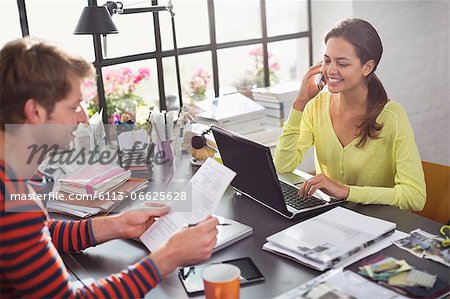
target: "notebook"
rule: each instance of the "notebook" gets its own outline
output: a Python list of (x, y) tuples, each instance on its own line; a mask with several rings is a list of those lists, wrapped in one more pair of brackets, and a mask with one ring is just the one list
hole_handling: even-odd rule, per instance
[(290, 219), (296, 216), (302, 216), (310, 215), (312, 212), (333, 207), (344, 201), (331, 198), (328, 196), (317, 196), (321, 192), (314, 193), (314, 196), (306, 199), (300, 199), (298, 195), (299, 187), (304, 180), (300, 177), (297, 178), (297, 185), (291, 183), (283, 179), (277, 175), (269, 147), (250, 140), (235, 133), (213, 125), (212, 130), (217, 145), (224, 165), (233, 170), (237, 174), (231, 184), (235, 190), (249, 197), (274, 211)]
[(249, 226), (239, 222), (219, 216), (215, 215), (219, 221), (222, 225), (217, 226), (218, 231), (217, 238), (217, 242), (212, 252), (216, 252), (224, 248), (245, 238), (253, 234), (253, 228)]
[[(321, 271), (331, 268), (340, 266), (365, 249), (370, 247), (386, 239), (395, 233), (396, 223), (372, 217), (363, 215), (341, 207), (337, 207), (320, 215), (297, 224), (266, 238), (268, 243), (264, 244), (263, 249), (295, 258), (301, 263)], [(402, 238), (400, 233), (396, 238)]]

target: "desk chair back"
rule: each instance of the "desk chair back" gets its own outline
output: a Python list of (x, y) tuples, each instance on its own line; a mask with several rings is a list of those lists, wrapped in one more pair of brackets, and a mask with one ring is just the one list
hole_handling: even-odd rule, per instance
[(442, 224), (446, 224), (450, 222), (450, 166), (447, 166), (433, 163), (422, 161), (423, 168), (425, 176), (427, 197), (425, 206), (423, 210), (416, 213), (422, 216), (438, 222)]

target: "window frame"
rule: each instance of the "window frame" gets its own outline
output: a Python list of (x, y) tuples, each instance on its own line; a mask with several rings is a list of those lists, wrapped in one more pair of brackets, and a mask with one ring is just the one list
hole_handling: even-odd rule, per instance
[[(212, 73), (214, 92), (215, 96), (218, 97), (220, 88), (219, 84), (220, 68), (219, 70), (217, 50), (250, 45), (262, 45), (263, 52), (264, 72), (264, 86), (270, 86), (269, 69), (268, 45), (272, 42), (303, 38), (308, 38), (309, 42), (309, 65), (312, 65), (312, 39), (311, 0), (306, 0), (307, 4), (307, 10), (306, 15), (308, 19), (308, 30), (288, 34), (272, 36), (268, 37), (267, 26), (266, 0), (260, 0), (260, 8), (262, 36), (258, 38), (220, 43), (217, 44), (214, 0), (207, 0), (207, 6), (210, 44), (178, 48), (178, 56), (203, 52), (211, 52), (212, 66)], [(95, 54), (95, 60), (93, 63), (97, 71), (97, 75), (100, 84), (99, 93), (104, 93), (101, 71), (103, 67), (144, 60), (155, 59), (157, 68), (157, 74), (159, 94), (159, 104), (161, 109), (166, 109), (166, 94), (164, 81), (163, 58), (175, 57), (175, 49), (167, 50), (162, 50), (159, 16), (159, 12), (151, 12), (153, 16), (155, 44), (155, 51), (129, 55), (112, 58), (103, 58), (101, 48), (101, 43), (100, 36), (93, 36), (93, 46)], [(21, 28), (23, 37), (29, 35), (29, 31), (28, 20), (26, 10), (26, 0), (17, 0)], [(87, 5), (97, 6), (97, 0), (87, 0)], [(100, 96), (100, 108), (106, 107), (105, 99)], [(107, 122), (106, 109), (103, 109), (104, 113), (103, 120)], [(158, 5), (158, 0), (152, 0), (151, 5)], [(176, 13), (176, 7), (174, 4), (174, 10)]]

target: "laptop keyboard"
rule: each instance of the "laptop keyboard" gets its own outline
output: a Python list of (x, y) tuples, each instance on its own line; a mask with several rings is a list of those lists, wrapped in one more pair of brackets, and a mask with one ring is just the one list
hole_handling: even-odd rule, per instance
[(317, 206), (326, 204), (326, 201), (323, 200), (315, 197), (311, 197), (302, 199), (298, 196), (298, 189), (292, 186), (281, 181), (279, 181), (281, 188), (286, 204), (298, 210), (300, 210)]

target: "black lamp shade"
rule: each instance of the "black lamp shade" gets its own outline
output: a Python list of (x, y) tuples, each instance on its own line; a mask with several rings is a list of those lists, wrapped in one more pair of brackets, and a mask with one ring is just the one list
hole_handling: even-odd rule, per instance
[(118, 31), (112, 20), (107, 8), (104, 6), (86, 6), (83, 10), (74, 32), (74, 34), (113, 34), (118, 33)]

